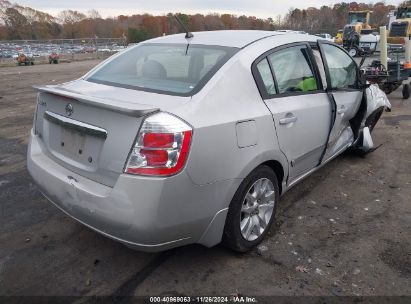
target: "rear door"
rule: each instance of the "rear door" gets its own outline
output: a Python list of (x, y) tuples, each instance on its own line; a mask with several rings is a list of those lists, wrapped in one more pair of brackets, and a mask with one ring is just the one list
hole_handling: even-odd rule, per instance
[(323, 89), (309, 44), (299, 43), (277, 48), (261, 56), (253, 65), (253, 72), (263, 98), (273, 117), (281, 150), (286, 156), (289, 162), (289, 183), (311, 169), (318, 165), (325, 147), (331, 123), (331, 105), (327, 95)]
[(319, 46), (324, 64), (325, 72), (327, 76), (327, 90), (331, 99), (335, 106), (335, 120), (328, 139), (327, 148), (323, 159), (324, 161), (345, 149), (353, 140), (353, 133), (350, 126), (350, 121), (356, 114), (360, 106), (363, 93), (359, 87), (358, 74), (358, 66), (351, 56), (344, 50), (337, 46), (324, 41), (320, 41)]

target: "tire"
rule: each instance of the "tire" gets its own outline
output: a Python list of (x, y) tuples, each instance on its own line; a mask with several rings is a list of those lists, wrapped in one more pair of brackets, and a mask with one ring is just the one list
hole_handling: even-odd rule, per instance
[(349, 53), (351, 57), (356, 57), (358, 55), (358, 51), (357, 48), (352, 47), (352, 48), (349, 49), (348, 53)]
[(409, 99), (409, 98), (411, 94), (410, 85), (408, 84), (404, 84), (402, 89), (402, 93), (403, 99)]
[[(223, 237), (222, 241), (224, 245), (233, 250), (239, 252), (245, 252), (250, 250), (261, 242), (270, 229), (274, 219), (279, 199), (279, 191), (278, 180), (273, 170), (267, 166), (263, 165), (258, 167), (245, 178), (236, 192), (230, 204), (224, 229)], [(264, 184), (266, 191), (263, 196), (254, 195), (256, 190), (261, 186), (260, 190), (264, 189)], [(244, 226), (243, 231), (240, 225)]]
[(384, 93), (387, 95), (391, 93), (392, 91), (391, 86), (384, 86), (383, 89)]

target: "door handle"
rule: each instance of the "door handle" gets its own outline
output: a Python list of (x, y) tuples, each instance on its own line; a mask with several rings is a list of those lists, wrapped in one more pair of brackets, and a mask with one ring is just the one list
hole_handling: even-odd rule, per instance
[(280, 119), (279, 122), (282, 125), (284, 125), (295, 122), (297, 121), (297, 117), (292, 114), (287, 114), (287, 116), (285, 117)]

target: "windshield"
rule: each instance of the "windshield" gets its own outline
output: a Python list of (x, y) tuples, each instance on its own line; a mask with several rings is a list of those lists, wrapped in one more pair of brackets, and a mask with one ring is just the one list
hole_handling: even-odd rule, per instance
[(350, 24), (354, 24), (358, 22), (365, 23), (366, 23), (366, 18), (367, 14), (365, 13), (354, 13), (350, 14)]
[(411, 7), (409, 8), (410, 7), (407, 7), (403, 8), (399, 8), (398, 10), (397, 19), (401, 19), (410, 18), (411, 16)]
[(238, 49), (226, 47), (182, 44), (143, 44), (135, 47), (130, 50), (123, 53), (97, 70), (90, 76), (86, 80), (88, 81), (132, 89), (162, 93), (174, 95), (188, 96), (199, 91), (205, 84), (215, 73)]

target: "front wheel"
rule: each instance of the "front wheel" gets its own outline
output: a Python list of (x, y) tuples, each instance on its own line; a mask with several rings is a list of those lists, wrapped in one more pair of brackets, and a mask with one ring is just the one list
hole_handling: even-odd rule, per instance
[(244, 252), (248, 251), (261, 242), (269, 230), (274, 219), (277, 205), (279, 198), (279, 192), (278, 181), (276, 175), (270, 167), (264, 165), (257, 168), (244, 179), (234, 196), (230, 204), (223, 235), (223, 243), (228, 247), (239, 252)]

